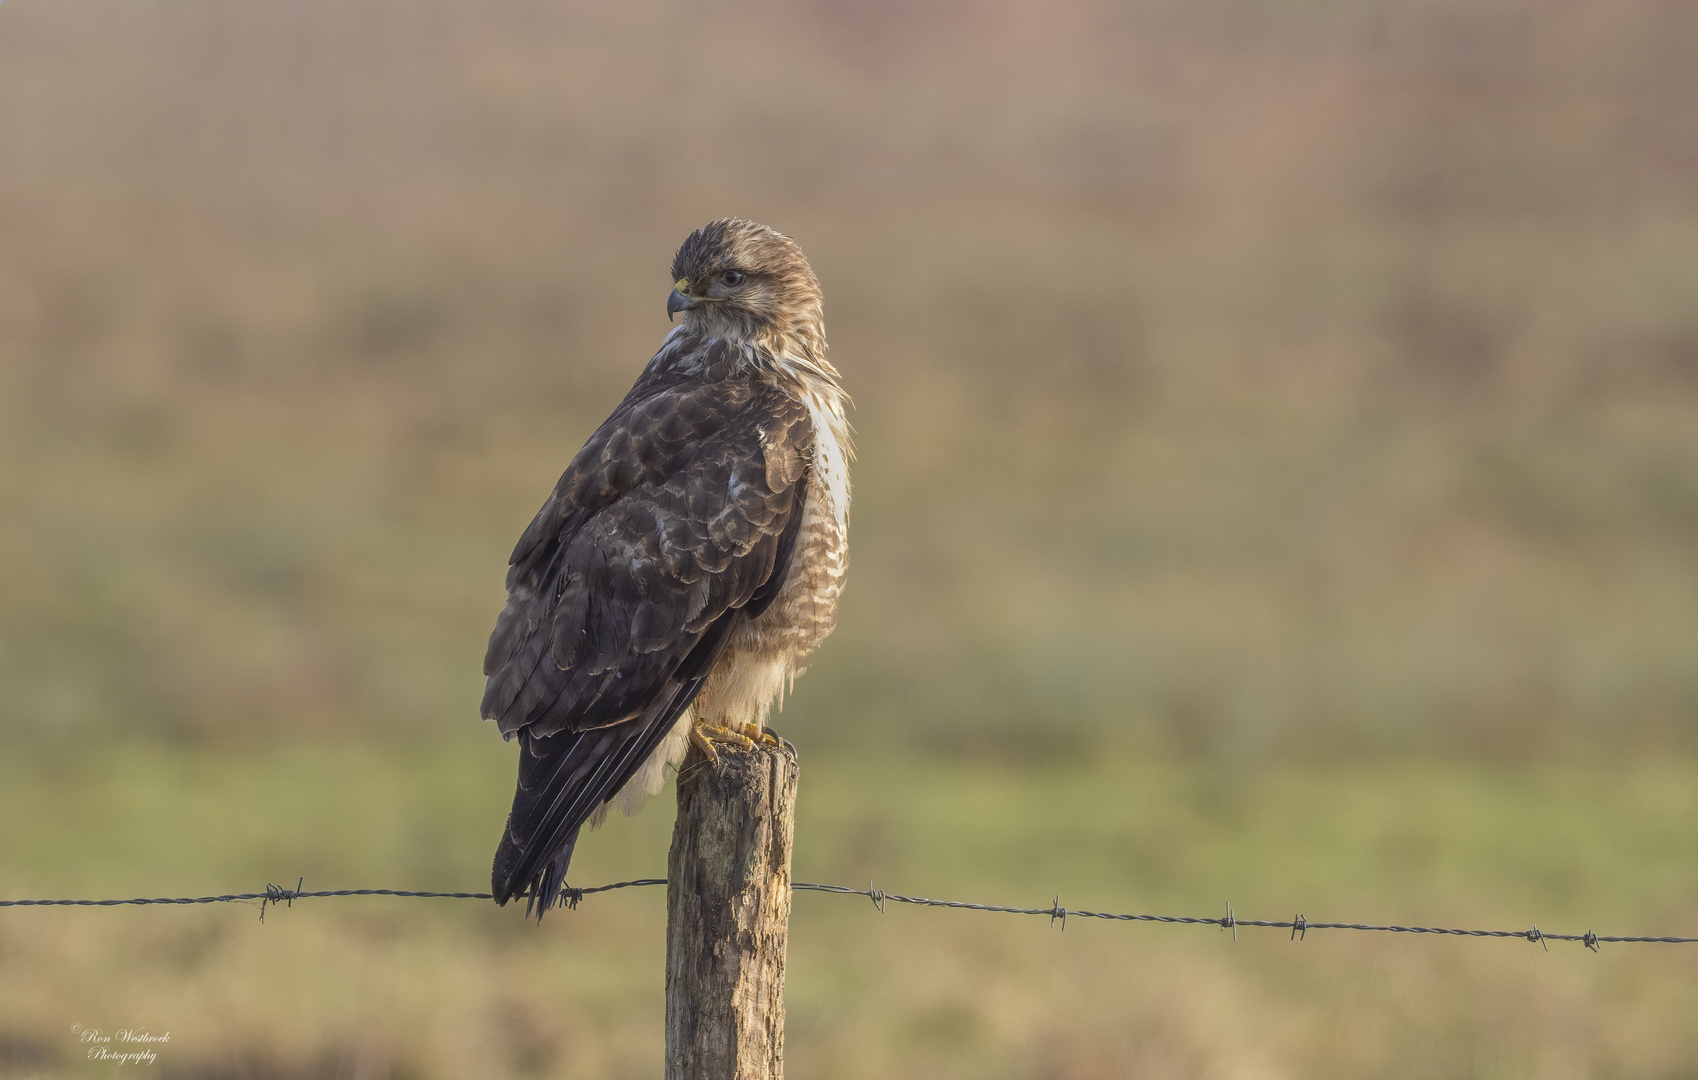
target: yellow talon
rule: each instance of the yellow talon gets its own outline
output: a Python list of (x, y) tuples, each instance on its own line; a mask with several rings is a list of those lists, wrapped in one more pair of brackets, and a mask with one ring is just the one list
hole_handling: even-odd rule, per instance
[(736, 746), (743, 749), (753, 749), (756, 743), (742, 732), (733, 730), (727, 727), (708, 734), (709, 738)]
[(689, 734), (690, 742), (702, 751), (710, 766), (717, 766), (718, 758), (718, 753), (713, 747), (709, 738), (700, 727), (692, 725)]
[(733, 722), (726, 723), (725, 728), (743, 740), (747, 740), (747, 745), (751, 747), (757, 744), (777, 746), (782, 742), (772, 730), (764, 725), (752, 722)]
[(718, 754), (712, 744), (719, 743), (744, 749), (753, 749), (757, 742), (746, 733), (752, 725), (705, 722), (691, 727), (690, 736), (691, 742), (700, 749), (711, 764), (717, 764)]
[(736, 721), (703, 721), (692, 725), (689, 734), (690, 742), (700, 749), (708, 764), (717, 766), (719, 755), (714, 743), (745, 749), (752, 749), (759, 745), (779, 747), (794, 755), (796, 748), (770, 728), (756, 723)]

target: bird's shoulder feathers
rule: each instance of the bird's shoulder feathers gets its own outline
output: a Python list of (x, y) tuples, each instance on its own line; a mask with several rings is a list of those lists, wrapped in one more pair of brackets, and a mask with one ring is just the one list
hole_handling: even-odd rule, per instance
[(510, 737), (523, 728), (535, 735), (600, 727), (635, 718), (673, 678), (679, 665), (716, 620), (750, 602), (779, 568), (781, 539), (805, 497), (804, 479), (813, 451), (813, 430), (805, 403), (745, 365), (736, 365), (735, 346), (678, 335), (656, 356), (632, 390), (577, 454), (513, 551), (508, 578), (508, 599), (489, 642), (483, 715)]

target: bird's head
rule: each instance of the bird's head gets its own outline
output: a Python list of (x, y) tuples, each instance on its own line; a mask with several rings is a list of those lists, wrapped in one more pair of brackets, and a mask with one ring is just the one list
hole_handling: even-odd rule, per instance
[(669, 317), (682, 314), (686, 326), (709, 334), (744, 341), (765, 340), (776, 347), (792, 345), (824, 351), (821, 287), (799, 247), (790, 237), (755, 222), (741, 219), (722, 219), (691, 232), (679, 249), (670, 268), (674, 284), (667, 306)]

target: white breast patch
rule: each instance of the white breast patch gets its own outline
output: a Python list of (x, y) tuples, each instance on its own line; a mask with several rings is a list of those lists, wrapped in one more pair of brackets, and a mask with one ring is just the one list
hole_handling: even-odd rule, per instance
[(847, 442), (847, 424), (840, 401), (824, 402), (817, 392), (809, 392), (804, 399), (814, 431), (815, 444), (813, 465), (819, 489), (826, 493), (829, 511), (841, 536), (846, 534), (850, 496), (848, 466), (844, 447)]

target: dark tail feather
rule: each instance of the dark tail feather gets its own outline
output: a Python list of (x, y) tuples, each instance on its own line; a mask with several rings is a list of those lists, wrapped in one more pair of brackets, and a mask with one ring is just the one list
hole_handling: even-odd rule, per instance
[(539, 916), (555, 904), (581, 826), (601, 804), (618, 792), (661, 742), (702, 687), (739, 614), (735, 611), (715, 623), (682, 666), (693, 676), (676, 685), (640, 718), (610, 727), (533, 739), (527, 732), (521, 736), (519, 781), (510, 818), (497, 851), (492, 874), (492, 891), (497, 902), (503, 905), (525, 886), (531, 885), (531, 906)]
[(544, 911), (558, 903), (561, 895), (561, 888), (564, 883), (566, 870), (575, 847), (579, 830), (574, 828), (566, 841), (543, 868), (527, 901), (526, 918), (535, 910), (539, 922)]
[(582, 823), (601, 801), (593, 801), (583, 812), (572, 814), (573, 804), (586, 801), (597, 773), (604, 773), (608, 758), (618, 755), (622, 746), (641, 734), (635, 721), (612, 728), (533, 739), (528, 733), (522, 734), (518, 782), (511, 811), (497, 851), (492, 872), (492, 893), (500, 905), (529, 889), (528, 916), (534, 909), (539, 915), (555, 905)]

